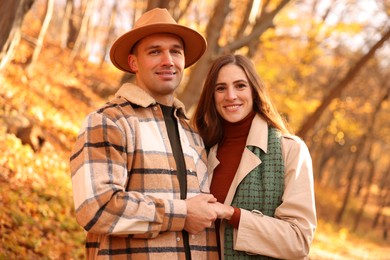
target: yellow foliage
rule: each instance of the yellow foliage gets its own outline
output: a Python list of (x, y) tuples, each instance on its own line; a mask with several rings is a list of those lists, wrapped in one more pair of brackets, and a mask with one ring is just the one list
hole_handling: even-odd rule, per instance
[[(51, 66), (51, 71), (47, 70), (48, 64), (44, 62), (37, 64), (34, 77), (28, 79), (19, 64), (10, 64), (0, 78), (0, 101), (2, 105), (0, 109), (0, 173), (0, 259), (84, 259), (84, 247), (85, 233), (75, 220), (71, 186), (68, 165), (70, 151), (82, 120), (91, 109), (105, 101), (93, 93), (89, 86), (91, 78), (86, 77), (83, 82), (71, 73), (64, 70), (65, 66)], [(11, 118), (18, 120), (24, 124), (32, 123), (44, 131), (45, 142), (40, 150), (36, 152), (28, 145), (22, 144), (21, 140), (11, 133), (7, 133)], [(72, 91), (85, 92), (86, 98), (81, 94), (76, 97)], [(96, 78), (105, 76), (97, 74)], [(67, 86), (62, 85), (65, 81)]]
[[(71, 185), (68, 166), (69, 154), (82, 121), (86, 114), (106, 101), (95, 93), (95, 86), (101, 84), (115, 88), (122, 73), (111, 68), (96, 68), (82, 59), (68, 63), (69, 52), (51, 45), (42, 52), (32, 77), (28, 77), (23, 70), (23, 65), (31, 54), (31, 46), (23, 42), (16, 50), (13, 60), (0, 77), (0, 196), (0, 259), (83, 259), (85, 233), (75, 221)], [(357, 24), (340, 24), (333, 26), (325, 26), (315, 19), (305, 24), (298, 22), (308, 17), (300, 17), (300, 10), (295, 10), (295, 14), (282, 12), (276, 19), (278, 25), (275, 30), (269, 30), (263, 35), (260, 53), (254, 60), (260, 75), (268, 87), (279, 111), (288, 118), (295, 131), (318, 106), (327, 86), (322, 83), (328, 82), (327, 73), (318, 73), (321, 69), (345, 62), (344, 58), (330, 57), (325, 53), (332, 42), (323, 40), (332, 35), (355, 35), (362, 28)], [(372, 243), (367, 239), (350, 232), (348, 228), (338, 226), (330, 220), (341, 203), (339, 191), (328, 191), (322, 187), (316, 187), (316, 195), (319, 215), (319, 223), (310, 255), (311, 259), (355, 259), (369, 257), (380, 259), (390, 254), (388, 246)], [(362, 133), (362, 126), (353, 121), (346, 111), (357, 111), (362, 115), (369, 115), (374, 110), (369, 103), (355, 102), (352, 97), (343, 102), (334, 101), (328, 111), (333, 115), (328, 127), (321, 131), (329, 131), (337, 143), (342, 144), (349, 138), (358, 138)], [(46, 141), (41, 150), (34, 153), (30, 146), (24, 144), (13, 134), (7, 132), (7, 128), (2, 119), (7, 117), (28, 118), (44, 130)], [(221, 42), (229, 40), (234, 31), (230, 30)], [(356, 146), (350, 146), (351, 151), (356, 151)], [(381, 119), (387, 120), (388, 115), (384, 114)], [(244, 5), (235, 0), (236, 6)], [(229, 21), (236, 26), (238, 21)], [(383, 138), (390, 138), (385, 132)], [(272, 1), (273, 6), (280, 1)], [(35, 21), (32, 26), (39, 27)], [(278, 37), (286, 38), (281, 42)], [(308, 82), (306, 86), (302, 86), (303, 82)], [(243, 11), (235, 9), (239, 13)]]

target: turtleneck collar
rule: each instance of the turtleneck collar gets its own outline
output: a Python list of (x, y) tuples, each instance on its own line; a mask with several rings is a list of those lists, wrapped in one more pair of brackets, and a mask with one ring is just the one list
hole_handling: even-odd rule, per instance
[(224, 138), (232, 138), (247, 137), (254, 117), (255, 117), (256, 113), (252, 110), (245, 118), (240, 121), (232, 123), (227, 121), (223, 119), (224, 134)]

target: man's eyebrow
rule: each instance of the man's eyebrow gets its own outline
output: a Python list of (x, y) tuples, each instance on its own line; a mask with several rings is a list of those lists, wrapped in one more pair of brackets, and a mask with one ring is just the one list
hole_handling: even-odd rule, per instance
[(152, 46), (148, 46), (144, 49), (146, 50), (155, 49), (162, 47), (159, 45), (150, 45)]
[[(161, 48), (161, 45), (150, 45), (152, 46), (148, 46), (144, 49), (146, 50), (157, 49)], [(180, 44), (175, 44), (169, 48), (173, 48), (176, 49), (180, 49), (184, 50), (184, 46)]]
[(175, 44), (173, 47), (175, 48), (184, 49), (184, 46), (181, 44)]

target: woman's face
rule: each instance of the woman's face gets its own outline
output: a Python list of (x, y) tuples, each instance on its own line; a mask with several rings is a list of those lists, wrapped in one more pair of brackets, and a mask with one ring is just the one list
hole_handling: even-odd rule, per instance
[(242, 69), (238, 66), (233, 64), (229, 64), (222, 67), (219, 72), (214, 91), (214, 97), (216, 109), (222, 118), (229, 122), (233, 123), (238, 122), (245, 118), (253, 109), (253, 99), (252, 90), (250, 86), (246, 75)]

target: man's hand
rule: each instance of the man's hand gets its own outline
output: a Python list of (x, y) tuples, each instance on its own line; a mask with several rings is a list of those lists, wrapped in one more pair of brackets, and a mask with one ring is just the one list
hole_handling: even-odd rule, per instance
[(215, 203), (217, 200), (213, 195), (209, 194), (200, 194), (196, 196), (185, 200), (187, 207), (187, 215), (185, 223), (184, 229), (191, 234), (196, 234), (202, 231), (206, 228), (209, 228), (216, 219), (217, 218), (217, 214), (214, 209), (210, 205), (210, 203)]

